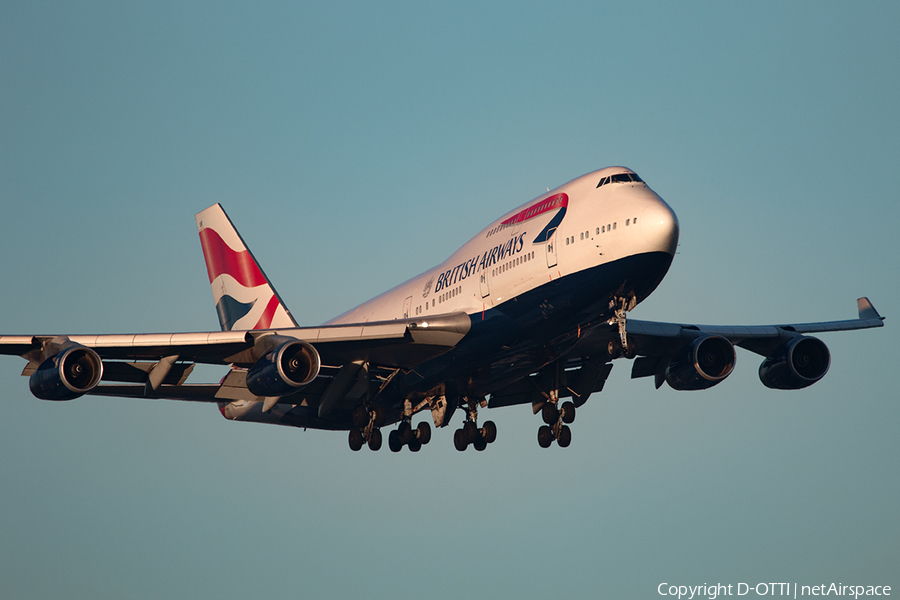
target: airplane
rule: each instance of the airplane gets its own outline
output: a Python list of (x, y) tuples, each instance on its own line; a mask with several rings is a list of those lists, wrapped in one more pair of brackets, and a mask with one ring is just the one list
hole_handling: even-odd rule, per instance
[[(478, 424), (479, 409), (525, 405), (541, 417), (537, 437), (540, 447), (570, 446), (576, 410), (594, 393), (602, 391), (616, 358), (633, 360), (631, 378), (653, 377), (657, 389), (665, 383), (676, 390), (704, 390), (721, 383), (735, 369), (735, 345), (762, 356), (758, 377), (768, 389), (795, 390), (814, 384), (827, 373), (832, 359), (825, 343), (807, 334), (881, 327), (884, 320), (866, 297), (857, 300), (858, 318), (831, 322), (756, 326), (720, 326), (641, 321), (626, 316), (658, 287), (671, 265), (678, 244), (679, 223), (673, 209), (630, 168), (608, 167), (583, 175), (516, 208), (488, 225), (439, 265), (317, 327), (300, 327), (219, 203), (195, 215), (221, 331), (114, 335), (0, 335), (0, 354), (22, 356), (32, 393), (43, 400), (66, 401), (85, 395), (168, 399), (214, 403), (225, 419), (347, 432), (351, 450), (382, 448), (382, 427), (397, 425), (388, 434), (389, 449), (417, 452), (432, 439), (428, 419), (412, 425), (413, 416), (428, 410), (435, 428), (446, 428), (459, 408), (464, 422), (452, 435), (456, 450), (483, 450), (497, 438), (497, 427), (491, 420)], [(197, 363), (230, 366), (219, 384), (185, 382)]]

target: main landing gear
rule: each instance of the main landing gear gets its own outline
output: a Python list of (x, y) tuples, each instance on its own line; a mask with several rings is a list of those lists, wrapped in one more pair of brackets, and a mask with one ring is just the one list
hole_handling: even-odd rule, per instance
[(373, 452), (379, 450), (382, 445), (382, 435), (380, 429), (386, 422), (387, 410), (383, 405), (377, 404), (369, 408), (362, 405), (356, 407), (352, 414), (354, 426), (349, 433), (349, 445), (352, 451), (359, 451), (365, 442)]
[(408, 446), (411, 452), (418, 452), (424, 444), (428, 444), (431, 438), (431, 426), (425, 421), (421, 422), (414, 429), (411, 424), (411, 420), (414, 414), (431, 406), (429, 399), (424, 400), (414, 407), (410, 399), (405, 399), (403, 406), (403, 411), (401, 421), (396, 429), (389, 434), (389, 447), (392, 452), (399, 452), (404, 445)]
[(456, 430), (454, 434), (454, 446), (459, 451), (465, 451), (470, 444), (478, 451), (483, 451), (489, 443), (493, 443), (496, 439), (497, 433), (497, 428), (493, 421), (486, 421), (480, 429), (477, 425), (477, 411), (478, 403), (471, 399), (467, 399), (468, 414), (462, 428)]
[[(381, 448), (383, 439), (381, 429), (386, 424), (387, 410), (383, 405), (376, 404), (371, 407), (367, 407), (363, 405), (357, 406), (352, 413), (352, 418), (354, 426), (349, 433), (349, 445), (352, 451), (359, 451), (365, 443), (375, 452)], [(410, 421), (414, 411), (408, 399), (405, 404), (403, 416), (396, 430), (391, 431), (388, 437), (389, 448), (394, 452), (399, 452), (403, 446), (408, 446), (411, 452), (417, 452), (431, 440), (431, 426), (426, 422), (421, 422), (416, 428), (412, 428)]]
[(538, 443), (543, 448), (548, 448), (555, 439), (560, 447), (569, 447), (572, 438), (571, 429), (567, 426), (575, 421), (575, 404), (570, 401), (564, 402), (561, 407), (549, 401), (544, 404), (541, 410), (542, 418), (545, 424), (538, 429)]
[(427, 421), (423, 421), (415, 428), (412, 427), (409, 421), (403, 420), (399, 425), (397, 429), (390, 432), (388, 441), (391, 452), (400, 452), (403, 446), (407, 445), (411, 452), (418, 452), (422, 446), (428, 443), (431, 438), (431, 428)]

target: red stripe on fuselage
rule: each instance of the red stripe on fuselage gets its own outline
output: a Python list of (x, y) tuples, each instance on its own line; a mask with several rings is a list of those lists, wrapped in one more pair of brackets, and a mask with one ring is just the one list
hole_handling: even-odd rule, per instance
[(222, 273), (230, 275), (244, 287), (255, 287), (267, 283), (265, 278), (248, 251), (236, 252), (211, 228), (203, 228), (199, 233), (209, 276), (210, 284)]
[(506, 227), (520, 223), (536, 217), (547, 212), (563, 207), (567, 207), (568, 197), (564, 192), (545, 199), (521, 211), (515, 215), (503, 221), (501, 225)]

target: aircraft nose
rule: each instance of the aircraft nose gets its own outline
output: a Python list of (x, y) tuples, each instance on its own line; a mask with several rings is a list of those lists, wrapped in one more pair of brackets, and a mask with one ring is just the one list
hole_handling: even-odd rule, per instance
[(650, 246), (650, 251), (661, 251), (674, 255), (677, 247), (679, 232), (679, 225), (677, 217), (674, 212), (663, 200), (659, 199), (645, 208), (640, 218), (640, 225), (641, 231)]

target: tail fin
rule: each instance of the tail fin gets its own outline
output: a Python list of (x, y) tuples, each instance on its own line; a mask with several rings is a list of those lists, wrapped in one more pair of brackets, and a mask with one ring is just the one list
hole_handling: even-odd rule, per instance
[(218, 203), (196, 214), (196, 219), (211, 286), (222, 331), (236, 329), (261, 329), (297, 327), (296, 323), (224, 211)]

